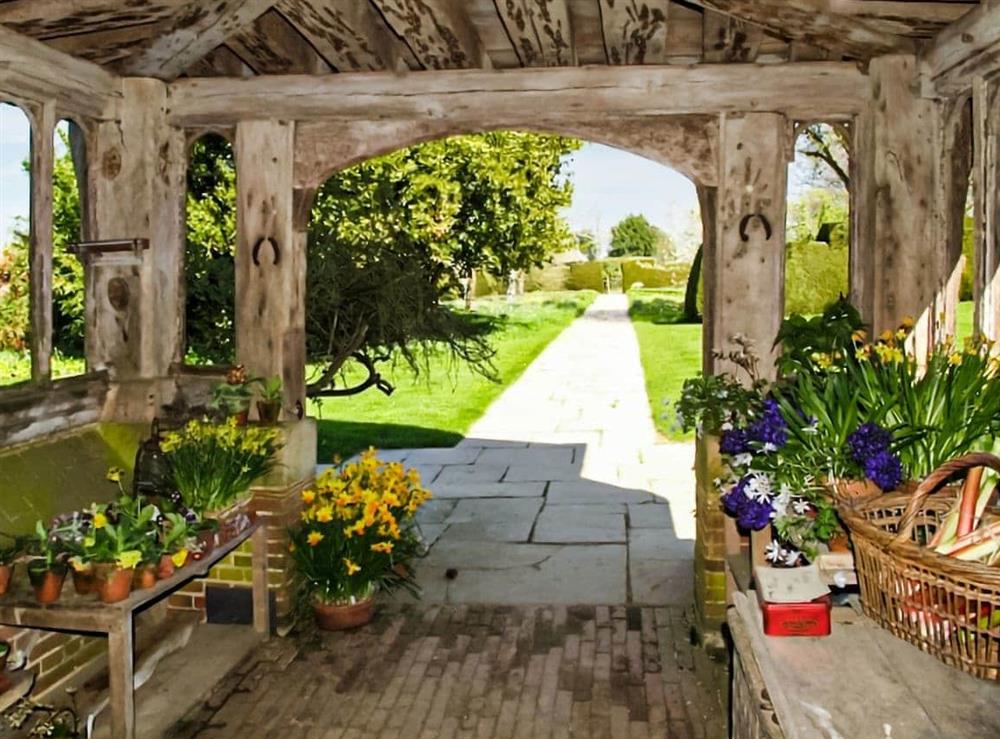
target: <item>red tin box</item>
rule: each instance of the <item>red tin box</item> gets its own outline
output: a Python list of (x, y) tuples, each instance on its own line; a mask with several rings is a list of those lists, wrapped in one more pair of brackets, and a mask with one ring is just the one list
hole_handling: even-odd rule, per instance
[(764, 634), (771, 636), (828, 636), (831, 631), (831, 611), (832, 601), (828, 594), (809, 602), (793, 603), (772, 603), (761, 600), (760, 604), (762, 612)]

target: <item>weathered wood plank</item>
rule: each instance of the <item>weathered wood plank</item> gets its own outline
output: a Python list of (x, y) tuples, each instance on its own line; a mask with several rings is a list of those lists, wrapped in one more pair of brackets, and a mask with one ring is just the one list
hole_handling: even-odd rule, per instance
[(930, 45), (924, 49), (920, 57), (922, 71), (940, 93), (955, 93), (971, 89), (974, 75), (985, 76), (1000, 68), (1000, 0), (985, 0), (982, 4), (942, 30)]
[(280, 110), (283, 116), (298, 120), (428, 120), (451, 118), (510, 126), (531, 124), (541, 110), (559, 110), (568, 116), (611, 110), (618, 115), (715, 114), (721, 112), (749, 110), (782, 111), (795, 118), (844, 120), (866, 108), (870, 92), (868, 79), (854, 64), (834, 63), (774, 65), (705, 65), (688, 67), (558, 68), (488, 72), (473, 70), (403, 77), (381, 73), (254, 78), (245, 80), (215, 79), (180, 79), (170, 86), (169, 117), (176, 125), (216, 125), (259, 116), (261, 110)]
[(48, 39), (122, 29), (169, 20), (188, 0), (148, 0), (126, 3), (121, 0), (12, 0), (0, 3), (0, 23), (14, 31), (41, 39)]
[(132, 739), (136, 736), (134, 682), (133, 621), (131, 612), (123, 615), (121, 623), (108, 634), (108, 650), (111, 720), (111, 731), (113, 739)]
[(342, 72), (409, 69), (412, 53), (387, 27), (384, 20), (369, 3), (335, 0), (281, 0), (277, 7), (295, 27), (333, 67)]
[(219, 0), (210, 6), (200, 1), (188, 3), (182, 13), (175, 18), (172, 31), (157, 38), (124, 65), (123, 72), (130, 75), (152, 77), (167, 80), (176, 78), (189, 66), (223, 43), (231, 36), (252, 23), (275, 4), (277, 0)]
[(329, 73), (332, 69), (327, 63), (289, 22), (280, 14), (273, 10), (267, 12), (226, 40), (226, 46), (259, 74), (316, 74)]
[(860, 19), (874, 27), (890, 33), (924, 38), (932, 36), (945, 26), (959, 19), (972, 9), (978, 7), (978, 3), (961, 1), (927, 2), (908, 0), (838, 0), (833, 7), (839, 15)]
[(609, 63), (618, 65), (641, 64), (661, 64), (666, 61), (667, 49), (668, 14), (671, 3), (667, 0), (600, 0), (605, 45)]
[[(677, 116), (636, 118), (624, 116), (581, 116), (561, 117), (543, 112), (525, 129), (576, 137), (621, 148), (639, 154), (673, 168), (699, 184), (714, 185), (717, 179), (718, 143), (718, 122), (715, 116)], [(379, 155), (422, 142), (460, 133), (467, 133), (496, 128), (497, 124), (474, 125), (464, 121), (451, 119), (421, 122), (383, 120), (363, 122), (310, 122), (297, 125), (295, 153), (295, 188), (303, 191), (317, 188), (334, 172)]]
[(491, 64), (476, 30), (468, 18), (467, 10), (459, 0), (374, 0), (387, 21), (409, 46), (422, 65), (429, 69), (491, 68)]
[(997, 228), (1000, 223), (1000, 196), (997, 191), (1000, 184), (1000, 119), (997, 114), (1000, 91), (996, 81), (977, 78), (974, 82), (973, 92), (974, 178), (975, 213), (973, 289), (975, 306), (975, 329), (993, 340), (1000, 338), (1000, 233)]
[(757, 57), (764, 32), (760, 28), (732, 17), (708, 10), (703, 12), (703, 61), (712, 63), (753, 62)]
[(910, 39), (875, 28), (863, 20), (838, 15), (834, 0), (691, 0), (697, 5), (752, 23), (780, 36), (863, 59), (882, 54), (913, 51), (914, 45)]
[(219, 46), (203, 58), (192, 65), (186, 70), (186, 75), (194, 77), (213, 77), (217, 76), (240, 77), (249, 77), (255, 74), (254, 70), (247, 65), (239, 56), (226, 46)]
[(53, 98), (57, 102), (61, 113), (101, 118), (108, 114), (110, 106), (120, 97), (120, 81), (112, 74), (90, 62), (72, 57), (26, 36), (0, 28), (0, 93), (16, 99), (39, 102)]
[(53, 316), (52, 300), (53, 224), (53, 190), (54, 138), (56, 122), (55, 104), (49, 101), (34, 108), (31, 135), (31, 151), (30, 246), (29, 252), (30, 268), (30, 317), (31, 371), (33, 381), (40, 383), (51, 379), (51, 367)]
[(573, 37), (566, 0), (500, 0), (497, 4), (497, 10), (523, 66), (570, 66), (574, 64)]
[(85, 59), (111, 69), (115, 63), (128, 57), (139, 50), (153, 38), (164, 31), (162, 24), (153, 23), (145, 25), (103, 30), (77, 35), (63, 36), (47, 40), (45, 44), (76, 57)]

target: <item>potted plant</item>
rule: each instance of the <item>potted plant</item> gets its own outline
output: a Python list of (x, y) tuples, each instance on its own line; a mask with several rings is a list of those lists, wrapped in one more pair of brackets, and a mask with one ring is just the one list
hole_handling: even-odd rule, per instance
[(275, 465), (275, 454), (280, 447), (277, 429), (265, 427), (240, 427), (234, 419), (229, 419), (225, 424), (217, 424), (204, 420), (192, 420), (181, 429), (164, 435), (162, 447), (170, 459), (175, 485), (184, 503), (202, 519), (215, 519), (219, 521), (221, 538), (225, 541), (244, 530), (250, 521), (248, 513), (249, 490), (252, 483), (272, 470)]
[(0, 537), (8, 538), (9, 542), (5, 544), (0, 543), (0, 595), (5, 594), (12, 578), (16, 560), (22, 554), (23, 546), (23, 542), (20, 537), (14, 537), (0, 533)]
[(177, 568), (183, 567), (187, 561), (191, 547), (192, 532), (189, 526), (188, 520), (184, 515), (174, 512), (168, 512), (164, 514), (160, 529), (156, 574), (159, 579), (167, 579), (175, 573)]
[(64, 544), (57, 534), (47, 529), (39, 520), (36, 524), (36, 534), (32, 550), (33, 558), (29, 561), (28, 568), (29, 579), (34, 590), (37, 601), (41, 604), (50, 604), (59, 600), (67, 571), (65, 560), (66, 554)]
[(309, 598), (317, 625), (328, 630), (352, 628), (369, 622), (374, 614), (374, 596), (377, 591), (402, 587), (415, 594), (416, 588), (409, 563), (420, 545), (413, 518), (417, 509), (431, 496), (421, 485), (416, 470), (406, 471), (400, 463), (384, 463), (377, 459), (374, 450), (368, 450), (358, 462), (325, 472), (302, 496), (304, 506), (301, 523), (290, 531), (290, 548), (301, 584)]
[(211, 406), (229, 417), (235, 419), (238, 425), (245, 426), (248, 421), (248, 416), (253, 394), (251, 383), (243, 366), (237, 365), (228, 371), (224, 382), (220, 383), (213, 388)]
[(94, 563), (97, 594), (101, 601), (108, 603), (118, 602), (127, 598), (132, 590), (136, 567), (142, 563), (145, 552), (151, 551), (157, 532), (154, 520), (158, 514), (156, 507), (147, 503), (142, 497), (132, 498), (124, 496), (117, 501), (106, 505), (92, 505), (92, 530), (85, 542), (84, 558)]
[(280, 377), (276, 376), (268, 379), (259, 378), (256, 382), (259, 388), (260, 398), (257, 402), (257, 409), (260, 422), (267, 425), (274, 425), (278, 423), (283, 399), (283, 385)]

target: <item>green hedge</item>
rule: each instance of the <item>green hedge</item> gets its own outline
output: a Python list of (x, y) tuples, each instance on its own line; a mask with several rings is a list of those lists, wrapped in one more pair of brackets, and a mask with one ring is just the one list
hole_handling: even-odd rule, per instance
[(565, 291), (569, 289), (568, 285), (570, 280), (571, 266), (566, 264), (548, 265), (539, 269), (532, 269), (527, 275), (525, 281), (525, 292), (531, 292), (541, 291), (548, 292)]
[(627, 291), (636, 283), (640, 283), (645, 287), (653, 288), (676, 287), (685, 285), (691, 265), (681, 263), (668, 265), (663, 267), (657, 266), (647, 266), (633, 261), (622, 263), (622, 273), (623, 289)]
[(785, 313), (818, 314), (830, 303), (836, 300), (840, 294), (848, 294), (848, 248), (846, 244), (829, 245), (819, 242), (789, 243), (786, 255), (785, 284)]
[(604, 292), (604, 269), (605, 265), (603, 261), (593, 261), (573, 264), (569, 266), (569, 278), (567, 282), (567, 290), (594, 290), (598, 292)]

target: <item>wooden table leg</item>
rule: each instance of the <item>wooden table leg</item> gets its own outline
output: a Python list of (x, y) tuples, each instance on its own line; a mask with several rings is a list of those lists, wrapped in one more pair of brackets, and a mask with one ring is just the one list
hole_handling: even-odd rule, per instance
[(131, 613), (124, 613), (118, 626), (108, 634), (111, 723), (111, 732), (114, 739), (135, 739), (135, 729), (134, 681), (133, 668), (133, 622)]
[(252, 557), (251, 564), (252, 574), (253, 618), (255, 631), (267, 639), (270, 633), (270, 604), (268, 586), (267, 559), (268, 533), (266, 524), (261, 524), (252, 535)]

